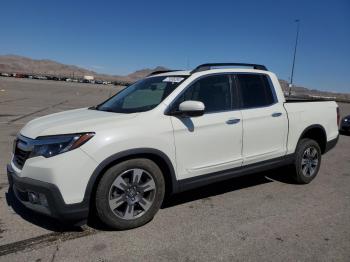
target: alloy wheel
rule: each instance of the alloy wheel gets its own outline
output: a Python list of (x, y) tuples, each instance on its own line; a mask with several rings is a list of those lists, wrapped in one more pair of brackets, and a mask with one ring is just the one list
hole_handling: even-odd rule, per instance
[(112, 184), (109, 191), (109, 206), (113, 213), (121, 219), (130, 220), (140, 217), (147, 212), (147, 211), (152, 205), (154, 201), (156, 193), (156, 187), (155, 182), (153, 178), (148, 172), (144, 170), (139, 168), (130, 169), (118, 175)]
[(312, 177), (315, 173), (318, 167), (319, 161), (319, 157), (317, 149), (314, 147), (307, 147), (304, 152), (302, 157), (301, 164), (302, 172), (304, 176), (308, 177)]

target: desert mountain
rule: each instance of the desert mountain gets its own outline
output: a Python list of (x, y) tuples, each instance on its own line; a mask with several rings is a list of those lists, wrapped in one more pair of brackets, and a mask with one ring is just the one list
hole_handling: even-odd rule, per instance
[[(152, 69), (144, 69), (136, 71), (135, 72), (125, 76), (113, 75), (100, 74), (91, 70), (90, 70), (72, 65), (68, 65), (47, 59), (39, 60), (29, 58), (15, 55), (0, 55), (0, 72), (15, 73), (37, 74), (40, 75), (49, 75), (73, 77), (79, 78), (85, 75), (91, 75), (98, 79), (128, 83), (134, 82), (148, 75), (152, 72), (160, 70), (166, 70), (167, 68), (159, 66)], [(292, 89), (294, 94), (305, 96), (310, 95), (319, 96), (336, 97), (341, 100), (350, 100), (350, 94), (344, 94), (314, 90), (312, 90), (302, 87), (296, 86)], [(280, 80), (280, 83), (284, 92), (288, 92), (288, 82), (284, 80)]]
[(74, 77), (82, 77), (85, 75), (91, 75), (98, 79), (113, 80), (118, 81), (129, 82), (133, 82), (144, 77), (152, 72), (160, 70), (166, 70), (166, 67), (157, 67), (153, 69), (145, 69), (139, 70), (135, 72), (125, 76), (100, 74), (94, 71), (72, 65), (68, 65), (64, 64), (54, 61), (46, 59), (40, 60), (33, 59), (21, 56), (13, 55), (0, 55), (0, 72), (15, 73), (24, 73), (28, 74), (49, 75), (59, 76)]
[(41, 60), (37, 60), (25, 57), (13, 55), (5, 55), (0, 57), (0, 72), (11, 72), (22, 73), (37, 74), (60, 75), (68, 75), (66, 76), (72, 75), (73, 71), (77, 75), (97, 75), (97, 73), (95, 72), (72, 65), (67, 65), (56, 62), (51, 60), (45, 59)]

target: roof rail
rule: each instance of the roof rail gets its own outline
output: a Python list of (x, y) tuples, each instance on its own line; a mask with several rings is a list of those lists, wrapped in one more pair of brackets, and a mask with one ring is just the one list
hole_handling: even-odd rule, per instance
[(152, 72), (148, 75), (146, 76), (150, 76), (164, 73), (172, 72), (181, 71), (179, 70), (160, 70)]
[(266, 67), (263, 65), (258, 64), (240, 63), (209, 63), (205, 64), (202, 64), (198, 66), (193, 70), (192, 69), (191, 74), (202, 71), (209, 70), (213, 67), (217, 67), (234, 66), (240, 66), (249, 67), (253, 67), (253, 69), (268, 71)]

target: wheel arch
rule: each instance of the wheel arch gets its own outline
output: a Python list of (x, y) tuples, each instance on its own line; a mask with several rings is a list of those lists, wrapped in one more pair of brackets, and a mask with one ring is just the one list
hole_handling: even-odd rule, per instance
[(304, 138), (309, 138), (315, 140), (319, 145), (321, 149), (322, 154), (326, 152), (327, 142), (327, 136), (326, 131), (324, 127), (318, 124), (315, 124), (310, 126), (306, 127), (299, 137), (298, 144), (300, 140)]
[(166, 194), (170, 194), (174, 193), (178, 191), (178, 184), (176, 179), (175, 170), (171, 161), (167, 155), (161, 151), (156, 149), (148, 148), (138, 148), (124, 151), (117, 153), (109, 157), (100, 163), (96, 168), (90, 178), (87, 185), (84, 196), (84, 202), (87, 202), (91, 206), (98, 183), (107, 169), (114, 165), (126, 160), (138, 158), (146, 158), (151, 160), (155, 162), (159, 167), (161, 169), (164, 176), (166, 187)]

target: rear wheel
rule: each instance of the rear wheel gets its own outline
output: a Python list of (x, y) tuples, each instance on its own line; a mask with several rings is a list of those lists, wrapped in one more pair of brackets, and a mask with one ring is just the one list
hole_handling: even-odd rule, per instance
[(321, 150), (317, 142), (311, 139), (306, 138), (301, 140), (298, 144), (296, 151), (295, 164), (294, 162), (295, 172), (295, 181), (301, 184), (306, 184), (311, 182), (315, 178), (318, 173), (321, 163)]
[(152, 161), (148, 159), (132, 159), (118, 164), (108, 169), (100, 181), (97, 188), (96, 195), (96, 207), (99, 218), (110, 227), (121, 230), (138, 227), (145, 224), (151, 220), (159, 209), (162, 203), (164, 197), (165, 185), (164, 179), (161, 171), (157, 165)]

